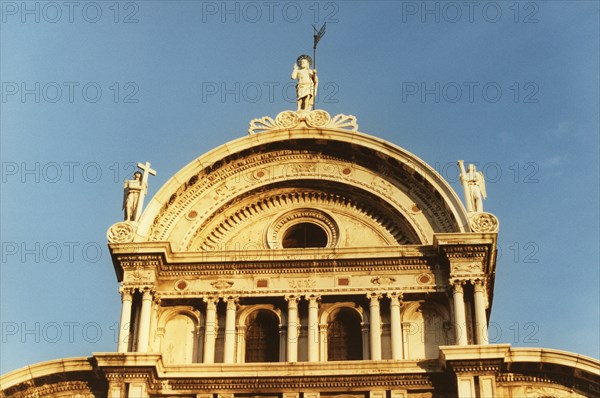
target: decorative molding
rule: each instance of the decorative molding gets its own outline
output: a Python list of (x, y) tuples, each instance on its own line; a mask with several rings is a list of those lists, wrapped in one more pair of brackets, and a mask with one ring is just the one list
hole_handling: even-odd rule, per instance
[(182, 279), (176, 281), (174, 285), (175, 290), (178, 291), (182, 292), (188, 289), (189, 285), (187, 281)]
[(113, 224), (107, 231), (106, 236), (109, 243), (128, 243), (133, 241), (135, 235), (136, 229), (133, 223), (128, 221), (124, 221)]
[(300, 127), (327, 128), (339, 129), (356, 132), (358, 128), (356, 117), (351, 115), (338, 114), (332, 118), (327, 111), (319, 109), (310, 111), (284, 111), (278, 114), (275, 119), (267, 116), (251, 120), (249, 124), (248, 134), (253, 135), (259, 133), (283, 129), (290, 129)]
[(283, 243), (283, 236), (288, 229), (294, 225), (304, 222), (314, 223), (323, 229), (327, 236), (327, 248), (331, 248), (337, 246), (340, 232), (337, 224), (331, 215), (323, 211), (311, 208), (298, 208), (287, 212), (275, 220), (268, 229), (265, 238), (266, 247), (281, 249), (283, 247), (272, 247)]
[(300, 260), (296, 258), (285, 261), (266, 262), (268, 261), (238, 262), (233, 270), (229, 262), (205, 262), (200, 266), (194, 263), (184, 264), (172, 263), (159, 268), (158, 273), (161, 277), (165, 276), (187, 278), (199, 275), (220, 277), (224, 276), (245, 275), (255, 276), (259, 271), (265, 278), (269, 275), (282, 275), (305, 274), (309, 269), (311, 273), (326, 274), (332, 273), (343, 275), (363, 272), (367, 273), (380, 272), (392, 273), (402, 271), (425, 271), (430, 269), (427, 258), (409, 259), (330, 259), (326, 254), (317, 264), (314, 260)]
[(415, 278), (416, 282), (420, 285), (428, 285), (433, 283), (434, 281), (434, 277), (433, 279), (432, 275), (425, 273), (421, 273), (423, 274), (420, 274)]

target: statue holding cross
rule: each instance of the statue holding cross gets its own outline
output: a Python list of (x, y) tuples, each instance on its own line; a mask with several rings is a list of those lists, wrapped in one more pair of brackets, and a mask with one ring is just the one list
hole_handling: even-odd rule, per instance
[(124, 184), (124, 196), (123, 203), (124, 217), (125, 221), (130, 221), (135, 222), (139, 221), (143, 207), (144, 198), (147, 192), (148, 182), (148, 176), (151, 175), (156, 176), (156, 171), (150, 168), (150, 163), (145, 161), (145, 164), (139, 163), (136, 165), (142, 172), (138, 170), (134, 172), (133, 179), (131, 180), (126, 180)]

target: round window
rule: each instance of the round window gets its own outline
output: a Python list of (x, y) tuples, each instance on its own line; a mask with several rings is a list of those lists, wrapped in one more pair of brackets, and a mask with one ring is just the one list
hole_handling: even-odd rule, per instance
[(327, 246), (328, 240), (326, 231), (318, 225), (310, 222), (302, 222), (292, 226), (288, 229), (286, 231), (283, 236), (282, 247), (285, 248), (323, 248)]

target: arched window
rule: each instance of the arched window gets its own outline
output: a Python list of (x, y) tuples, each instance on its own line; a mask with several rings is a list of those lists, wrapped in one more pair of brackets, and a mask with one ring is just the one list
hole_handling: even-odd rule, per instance
[(249, 318), (247, 323), (246, 336), (245, 362), (279, 362), (279, 322), (277, 316), (270, 311), (260, 310), (253, 313)]
[(328, 326), (328, 361), (347, 360), (362, 360), (362, 342), (361, 321), (359, 315), (353, 310), (349, 308), (342, 308), (333, 315)]

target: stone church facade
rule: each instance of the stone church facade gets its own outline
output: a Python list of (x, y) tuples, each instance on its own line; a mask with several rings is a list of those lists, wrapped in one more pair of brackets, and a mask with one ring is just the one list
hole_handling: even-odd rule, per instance
[[(84, 358), (61, 359), (22, 368), (1, 377), (0, 397), (90, 397), (266, 398), (567, 397), (600, 397), (600, 362), (568, 352), (488, 343), (487, 326), (493, 298), (499, 224), (496, 216), (471, 206), (466, 207), (444, 179), (417, 156), (388, 142), (359, 132), (355, 117), (318, 111), (282, 112), (275, 118), (253, 119), (247, 136), (222, 145), (193, 161), (177, 173), (152, 198), (139, 218), (114, 224), (106, 234), (122, 298), (121, 327), (117, 351)], [(465, 182), (466, 201), (470, 200), (469, 184)], [(148, 179), (145, 170), (140, 190)]]

